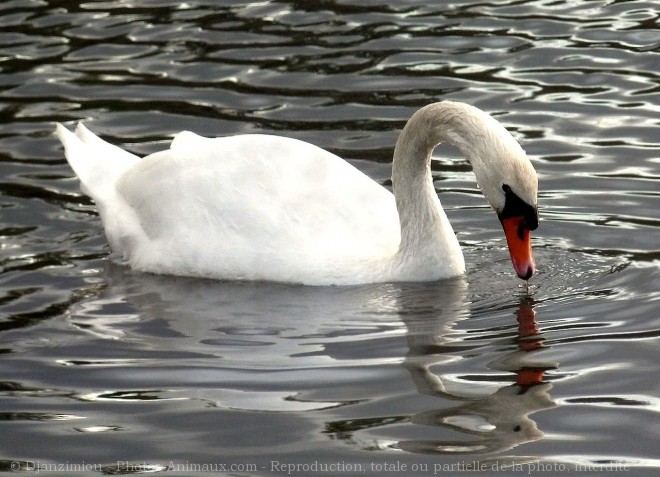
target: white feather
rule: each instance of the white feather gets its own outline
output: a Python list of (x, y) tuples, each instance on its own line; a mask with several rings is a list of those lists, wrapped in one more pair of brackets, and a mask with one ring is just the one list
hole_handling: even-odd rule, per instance
[[(105, 142), (80, 125), (75, 135), (59, 124), (56, 128), (69, 162), (82, 183), (83, 191), (96, 201), (112, 249), (125, 257), (133, 268), (144, 271), (235, 280), (262, 280), (316, 284), (349, 284), (403, 280), (431, 280), (457, 275), (465, 270), (459, 245), (433, 188), (429, 167), (431, 151), (441, 137), (424, 138), (424, 134), (438, 135), (434, 130), (419, 130), (429, 118), (424, 117), (403, 129), (415, 128), (414, 140), (397, 144), (395, 155), (394, 184), (398, 197), (337, 156), (308, 143), (289, 138), (267, 135), (246, 135), (209, 139), (187, 131), (177, 134), (169, 149), (141, 159)], [(420, 153), (416, 152), (422, 138), (427, 144)]]

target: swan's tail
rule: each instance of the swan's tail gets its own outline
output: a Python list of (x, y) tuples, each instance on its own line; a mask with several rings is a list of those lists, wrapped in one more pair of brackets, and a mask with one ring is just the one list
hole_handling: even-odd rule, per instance
[(144, 235), (134, 212), (121, 196), (116, 186), (117, 182), (125, 171), (140, 161), (140, 158), (102, 140), (79, 123), (75, 135), (59, 123), (56, 132), (65, 149), (66, 159), (80, 180), (82, 191), (95, 201), (105, 229), (106, 235), (113, 251), (121, 254), (127, 259)]
[(140, 160), (137, 156), (131, 154), (102, 140), (82, 125), (79, 124), (74, 134), (58, 123), (56, 133), (64, 147), (66, 159), (80, 180), (82, 192), (101, 204), (108, 195), (115, 195), (115, 184), (121, 175)]

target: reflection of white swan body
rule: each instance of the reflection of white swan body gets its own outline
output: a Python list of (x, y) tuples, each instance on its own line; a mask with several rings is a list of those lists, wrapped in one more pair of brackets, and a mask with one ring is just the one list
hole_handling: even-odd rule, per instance
[(537, 181), (533, 167), (516, 141), (498, 122), (474, 107), (455, 102), (440, 102), (424, 107), (414, 114), (403, 130), (395, 147), (393, 166), (394, 195), (343, 160), (315, 146), (293, 139), (263, 135), (249, 135), (209, 139), (185, 131), (175, 137), (169, 149), (141, 159), (105, 142), (80, 125), (75, 135), (58, 124), (58, 135), (65, 148), (67, 159), (82, 182), (83, 190), (96, 201), (112, 250), (122, 254), (135, 269), (152, 272), (229, 279), (265, 280), (319, 284), (347, 284), (392, 281), (426, 281), (458, 275), (465, 271), (461, 249), (435, 192), (430, 171), (431, 152), (443, 140), (457, 146), (471, 163), (482, 191), (504, 225), (516, 273), (527, 279), (534, 271), (528, 232), (536, 227), (536, 203)]

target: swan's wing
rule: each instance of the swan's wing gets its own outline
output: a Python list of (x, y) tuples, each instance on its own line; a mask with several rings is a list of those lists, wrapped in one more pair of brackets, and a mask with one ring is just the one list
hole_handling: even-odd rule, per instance
[(244, 275), (270, 264), (280, 264), (294, 276), (310, 266), (321, 268), (318, 264), (336, 262), (337, 267), (353, 258), (394, 253), (399, 242), (399, 224), (393, 195), (342, 159), (313, 145), (293, 139), (262, 135), (248, 135), (206, 140), (191, 133), (182, 133), (174, 139), (171, 149), (148, 156), (126, 172), (117, 183), (118, 191), (135, 212), (154, 250), (169, 255), (172, 263), (180, 262), (181, 267), (204, 267), (208, 261), (215, 261), (214, 266), (237, 270)]

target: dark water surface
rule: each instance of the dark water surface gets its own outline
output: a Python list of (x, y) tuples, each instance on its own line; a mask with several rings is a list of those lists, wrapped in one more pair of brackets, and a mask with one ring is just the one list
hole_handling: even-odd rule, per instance
[[(71, 475), (134, 474), (151, 471), (181, 475), (327, 475), (456, 475), (498, 470), (513, 475), (648, 475), (660, 471), (660, 73), (660, 11), (652, 1), (273, 1), (69, 1), (12, 0), (0, 2), (0, 306), (0, 469)], [(444, 98), (469, 102), (497, 116), (523, 144), (539, 173), (541, 224), (533, 239), (539, 272), (528, 295), (513, 274), (499, 225), (480, 194), (468, 166), (452, 149), (440, 147), (433, 165), (437, 190), (464, 248), (469, 271), (465, 277), (433, 284), (387, 284), (352, 287), (316, 287), (220, 282), (138, 274), (112, 263), (94, 203), (82, 195), (52, 132), (56, 121), (72, 126), (78, 119), (106, 138), (140, 155), (164, 148), (174, 133), (186, 129), (210, 136), (254, 132), (284, 134), (315, 143), (347, 158), (380, 182), (386, 181), (397, 132), (417, 107)]]

